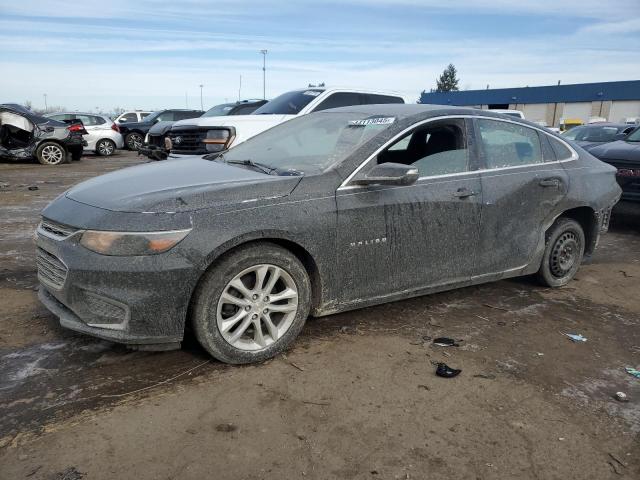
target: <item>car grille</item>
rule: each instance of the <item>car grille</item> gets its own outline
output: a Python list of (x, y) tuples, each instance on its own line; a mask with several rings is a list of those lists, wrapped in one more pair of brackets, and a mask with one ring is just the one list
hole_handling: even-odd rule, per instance
[(160, 147), (164, 147), (164, 138), (166, 138), (162, 135), (153, 135), (149, 134), (148, 140), (148, 144), (153, 146)]
[(43, 218), (40, 224), (40, 229), (46, 232), (59, 239), (63, 239), (68, 237), (79, 230), (76, 228), (61, 224), (45, 218)]
[(59, 289), (64, 285), (68, 271), (68, 270), (64, 263), (54, 255), (39, 247), (36, 247), (36, 261), (39, 280), (46, 284), (54, 288)]
[(203, 154), (207, 153), (205, 146), (202, 142), (206, 136), (206, 130), (195, 129), (187, 129), (174, 131), (170, 131), (168, 135), (172, 143), (172, 147), (171, 149), (172, 153), (185, 154)]

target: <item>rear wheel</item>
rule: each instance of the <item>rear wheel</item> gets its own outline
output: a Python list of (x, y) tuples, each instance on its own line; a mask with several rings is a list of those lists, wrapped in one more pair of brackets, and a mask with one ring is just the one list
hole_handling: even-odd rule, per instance
[(125, 137), (125, 141), (127, 146), (130, 150), (136, 150), (143, 146), (143, 139), (142, 135), (136, 132), (131, 132)]
[(38, 147), (36, 151), (36, 156), (39, 162), (44, 165), (58, 165), (66, 162), (66, 151), (62, 146), (54, 142), (43, 142)]
[(565, 285), (574, 278), (581, 264), (584, 255), (585, 243), (585, 236), (581, 225), (572, 219), (561, 216), (546, 233), (546, 245), (543, 259), (538, 273), (538, 277), (542, 283), (550, 287), (559, 287)]
[(97, 142), (96, 147), (96, 153), (101, 156), (111, 156), (115, 152), (116, 146), (115, 142), (109, 139), (102, 139)]
[(192, 319), (196, 336), (204, 348), (217, 359), (227, 363), (239, 364), (263, 361), (278, 354), (290, 346), (303, 327), (310, 309), (310, 282), (305, 269), (298, 259), (288, 251), (274, 244), (264, 242), (251, 245), (230, 253), (206, 273), (195, 293), (192, 315)]

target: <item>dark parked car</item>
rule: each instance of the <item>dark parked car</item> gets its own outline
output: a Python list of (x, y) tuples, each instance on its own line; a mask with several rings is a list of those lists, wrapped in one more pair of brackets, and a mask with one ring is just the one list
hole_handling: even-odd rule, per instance
[(600, 145), (622, 139), (628, 134), (635, 129), (636, 126), (622, 123), (613, 123), (604, 122), (598, 123), (583, 125), (572, 128), (563, 133), (563, 137), (572, 140), (587, 150)]
[(636, 126), (634, 131), (621, 140), (605, 144), (591, 149), (589, 152), (604, 162), (616, 167), (617, 171), (616, 177), (618, 182), (622, 189), (622, 199), (636, 201), (640, 201), (640, 127)]
[[(145, 139), (144, 145), (137, 150), (142, 154), (153, 160), (162, 160), (168, 157), (169, 151), (166, 147), (166, 139), (168, 133), (175, 122), (173, 121), (163, 121), (155, 124), (149, 131)], [(258, 108), (268, 102), (265, 100), (244, 100), (236, 102), (217, 105), (206, 111), (201, 117), (213, 117), (235, 115), (248, 115)]]
[(159, 122), (168, 121), (175, 121), (193, 118), (201, 116), (204, 112), (200, 110), (192, 110), (170, 109), (155, 112), (147, 116), (141, 122), (119, 123), (119, 129), (124, 138), (126, 147), (133, 151), (143, 146), (145, 135), (150, 131), (151, 127)]
[(164, 161), (132, 167), (86, 181), (49, 204), (37, 232), (37, 259), (41, 301), (70, 329), (115, 341), (161, 349), (180, 346), (186, 322), (191, 323), (199, 340), (213, 356), (225, 362), (244, 363), (264, 360), (284, 350), (300, 332), (309, 313), (319, 316), (459, 287), (536, 273), (544, 285), (555, 287), (567, 284), (576, 274), (584, 255), (592, 254), (601, 233), (607, 230), (610, 212), (620, 195), (615, 169), (548, 131), (529, 122), (478, 110), (437, 106), (392, 104), (345, 107), (301, 116), (274, 127), (221, 154)]
[(80, 160), (86, 142), (82, 136), (87, 133), (81, 123), (71, 125), (40, 116), (23, 107), (12, 104), (0, 105), (0, 158), (13, 160), (37, 158), (40, 163), (46, 165), (55, 165), (66, 162), (71, 159)]

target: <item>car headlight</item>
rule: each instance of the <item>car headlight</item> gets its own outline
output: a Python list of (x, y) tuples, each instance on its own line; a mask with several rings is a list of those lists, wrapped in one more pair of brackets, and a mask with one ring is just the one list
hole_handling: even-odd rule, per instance
[(87, 230), (82, 235), (80, 243), (86, 248), (99, 254), (114, 256), (131, 256), (150, 255), (162, 253), (167, 251), (176, 245), (187, 236), (191, 229), (154, 232), (119, 232)]
[(149, 143), (149, 139), (150, 137), (148, 132), (145, 136), (144, 141), (145, 144), (148, 144)]
[(234, 138), (229, 130), (225, 129), (212, 129), (207, 131), (206, 136), (202, 141), (205, 145), (206, 150), (213, 153), (222, 151), (228, 149)]

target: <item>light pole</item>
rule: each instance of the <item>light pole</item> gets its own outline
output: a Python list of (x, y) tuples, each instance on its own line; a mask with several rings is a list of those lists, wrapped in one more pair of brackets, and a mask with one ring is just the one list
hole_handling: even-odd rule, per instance
[(49, 112), (48, 111), (47, 100), (47, 94), (45, 93), (43, 94), (44, 98), (45, 108), (45, 113)]
[(200, 94), (201, 106), (201, 110), (203, 110), (203, 84), (201, 84), (199, 85), (200, 89)]
[(263, 56), (263, 69), (262, 67), (263, 73), (263, 99), (266, 100), (266, 55), (268, 51), (265, 49), (261, 50), (260, 51), (260, 52)]

